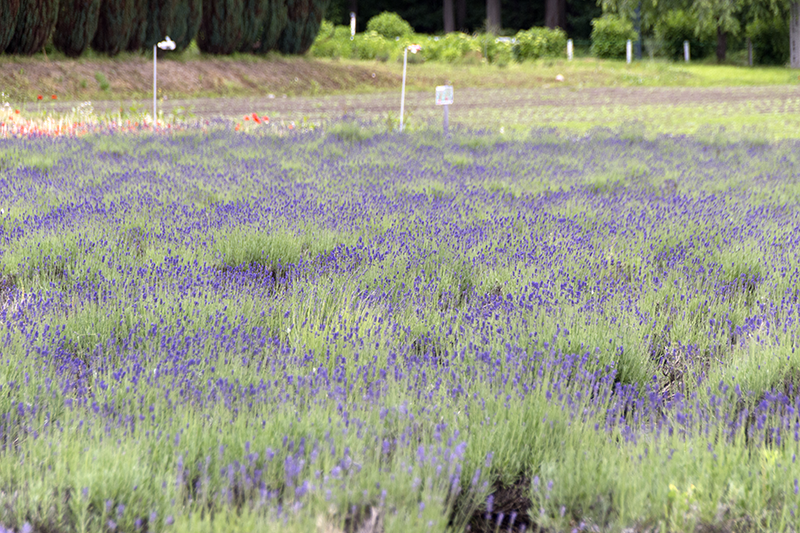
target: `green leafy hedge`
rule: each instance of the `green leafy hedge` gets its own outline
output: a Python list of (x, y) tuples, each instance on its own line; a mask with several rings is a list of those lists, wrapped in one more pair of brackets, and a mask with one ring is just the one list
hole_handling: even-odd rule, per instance
[(519, 32), (514, 39), (500, 40), (490, 34), (470, 35), (454, 31), (443, 36), (435, 36), (410, 34), (388, 38), (374, 30), (359, 33), (351, 40), (349, 26), (334, 26), (323, 22), (323, 27), (311, 50), (312, 55), (318, 57), (362, 59), (386, 61), (401, 59), (405, 46), (418, 43), (422, 48), (418, 55), (409, 55), (409, 62), (429, 61), (451, 63), (478, 63), (483, 61), (501, 66), (506, 65), (513, 60), (520, 61), (545, 57), (558, 57), (566, 53), (566, 34), (560, 29), (535, 28)]
[(557, 57), (566, 54), (567, 35), (562, 29), (558, 28), (554, 29), (535, 27), (528, 30), (518, 32), (515, 37), (514, 53), (515, 57), (518, 61), (523, 61), (529, 59), (537, 59), (543, 57)]
[(624, 58), (626, 53), (626, 41), (629, 40), (635, 41), (639, 39), (631, 21), (616, 15), (607, 14), (600, 18), (592, 19), (592, 26), (591, 41), (592, 39), (591, 52), (593, 56), (600, 58)]
[(406, 37), (414, 34), (413, 29), (409, 23), (395, 13), (388, 12), (384, 12), (371, 18), (367, 24), (367, 31), (373, 31), (388, 39), (394, 39), (400, 37)]

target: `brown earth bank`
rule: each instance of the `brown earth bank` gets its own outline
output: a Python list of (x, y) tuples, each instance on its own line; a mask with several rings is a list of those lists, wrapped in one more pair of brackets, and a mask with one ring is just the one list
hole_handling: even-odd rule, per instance
[[(368, 64), (361, 65), (319, 61), (310, 58), (273, 56), (261, 57), (244, 55), (234, 58), (210, 58), (179, 60), (158, 58), (158, 95), (174, 98), (192, 96), (225, 97), (275, 94), (279, 95), (314, 94), (360, 90), (377, 90), (400, 85), (400, 73), (375, 72)], [(82, 101), (119, 100), (152, 96), (153, 84), (153, 56), (128, 54), (125, 58), (115, 59), (68, 59), (48, 60), (0, 56), (0, 89), (13, 101), (36, 103), (39, 95), (50, 101), (53, 94), (63, 100)]]

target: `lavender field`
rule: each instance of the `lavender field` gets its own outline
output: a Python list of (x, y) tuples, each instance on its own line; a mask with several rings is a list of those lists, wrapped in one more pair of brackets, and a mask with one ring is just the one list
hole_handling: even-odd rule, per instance
[(800, 316), (800, 142), (661, 135), (649, 138), (622, 130), (593, 130), (587, 135), (544, 129), (513, 136), (460, 130), (447, 140), (429, 130), (400, 134), (344, 122), (324, 131), (261, 135), (222, 128), (171, 133), (0, 140), (0, 525), (16, 532), (274, 531), (336, 533), (502, 531), (797, 531), (799, 527), (800, 355), (795, 354)]

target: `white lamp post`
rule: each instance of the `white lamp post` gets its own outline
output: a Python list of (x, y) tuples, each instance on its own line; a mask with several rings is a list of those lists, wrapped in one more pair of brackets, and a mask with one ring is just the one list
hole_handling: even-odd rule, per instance
[(407, 59), (407, 54), (410, 50), (414, 55), (422, 49), (420, 45), (413, 44), (407, 46), (404, 50), (403, 76), (402, 79), (401, 102), (400, 119), (400, 131), (403, 132), (404, 114), (404, 109), (405, 87), (406, 81)]
[(170, 39), (167, 35), (164, 40), (154, 45), (154, 67), (153, 74), (154, 72), (153, 83), (153, 120), (154, 118), (153, 126), (156, 127), (157, 121), (157, 48), (163, 50), (175, 50), (176, 46), (175, 42)]

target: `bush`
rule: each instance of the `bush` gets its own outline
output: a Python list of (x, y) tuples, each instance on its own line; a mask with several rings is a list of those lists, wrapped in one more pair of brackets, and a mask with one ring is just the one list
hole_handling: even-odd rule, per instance
[(766, 19), (757, 19), (746, 26), (745, 35), (751, 39), (753, 47), (753, 63), (763, 64), (784, 65), (789, 59), (790, 54), (789, 43), (789, 17), (774, 16)]
[(517, 33), (515, 38), (514, 53), (517, 60), (522, 61), (529, 59), (535, 59), (543, 57), (558, 57), (566, 54), (567, 37), (565, 32), (559, 28), (552, 29), (535, 27), (528, 30), (524, 30)]
[(636, 41), (638, 37), (631, 21), (618, 16), (609, 14), (602, 17), (592, 20), (592, 26), (591, 41), (592, 39), (591, 52), (593, 56), (600, 58), (624, 58), (626, 53), (626, 40)]
[(420, 53), (422, 58), (427, 61), (440, 61), (448, 63), (454, 63), (461, 62), (469, 57), (479, 60), (481, 56), (480, 43), (475, 39), (468, 35), (458, 32), (452, 32), (440, 37), (429, 37), (422, 42), (422, 49)]
[(388, 39), (395, 39), (399, 37), (411, 36), (414, 32), (410, 24), (395, 13), (388, 12), (384, 12), (373, 17), (367, 22), (367, 31), (373, 31)]
[(698, 36), (695, 31), (698, 22), (696, 16), (683, 10), (670, 10), (655, 24), (655, 36), (664, 55), (675, 60), (683, 59), (684, 41), (689, 41), (691, 58), (699, 58), (707, 56), (713, 48), (714, 36), (707, 32)]
[(94, 50), (113, 56), (126, 49), (136, 22), (134, 11), (136, 4), (131, 0), (103, 0), (101, 4), (98, 19), (98, 25), (91, 44)]
[(506, 66), (514, 59), (513, 43), (504, 40), (500, 42), (494, 34), (480, 34), (475, 38), (482, 56), (488, 63), (500, 66)]

